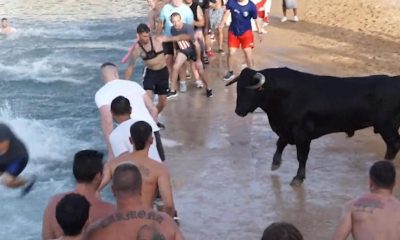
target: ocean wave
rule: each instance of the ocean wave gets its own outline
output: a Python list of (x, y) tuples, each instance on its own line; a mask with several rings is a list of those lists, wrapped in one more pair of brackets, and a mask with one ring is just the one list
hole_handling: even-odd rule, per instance
[(37, 164), (42, 165), (50, 164), (47, 161), (61, 161), (66, 159), (66, 157), (71, 155), (78, 146), (84, 146), (87, 144), (72, 137), (70, 132), (69, 132), (64, 129), (57, 126), (57, 120), (40, 120), (27, 118), (14, 113), (8, 101), (4, 101), (0, 106), (0, 122), (6, 123), (13, 131), (27, 146), (31, 160)]
[(23, 59), (15, 63), (7, 64), (0, 63), (0, 71), (1, 79), (6, 80), (4, 81), (19, 80), (33, 79), (36, 81), (44, 83), (55, 82), (60, 81), (64, 82), (79, 83), (83, 83), (89, 80), (75, 77), (80, 74), (76, 70), (77, 66), (80, 68), (87, 63), (83, 61), (76, 61), (74, 62), (67, 59), (62, 59), (58, 57), (58, 59), (53, 55), (49, 55), (39, 59)]

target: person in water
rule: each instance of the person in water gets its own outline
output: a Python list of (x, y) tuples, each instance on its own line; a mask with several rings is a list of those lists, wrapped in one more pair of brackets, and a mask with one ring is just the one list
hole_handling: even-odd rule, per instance
[(15, 135), (7, 125), (3, 123), (0, 123), (0, 174), (2, 177), (2, 183), (6, 186), (10, 188), (15, 188), (24, 187), (22, 195), (24, 195), (29, 192), (34, 183), (35, 178), (29, 181), (18, 177), (25, 168), (28, 162), (29, 158), (28, 152), (24, 144)]

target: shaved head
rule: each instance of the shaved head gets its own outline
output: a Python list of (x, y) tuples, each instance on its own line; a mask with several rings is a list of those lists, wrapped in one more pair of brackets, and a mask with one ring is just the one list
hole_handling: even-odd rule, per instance
[(108, 82), (119, 78), (118, 71), (118, 69), (116, 65), (112, 63), (108, 62), (104, 63), (103, 63), (100, 68), (103, 81)]
[(114, 172), (112, 180), (112, 189), (115, 195), (117, 196), (121, 194), (135, 194), (140, 195), (141, 191), (142, 182), (142, 178), (139, 170), (135, 165), (128, 163), (124, 164), (122, 164), (117, 167)]

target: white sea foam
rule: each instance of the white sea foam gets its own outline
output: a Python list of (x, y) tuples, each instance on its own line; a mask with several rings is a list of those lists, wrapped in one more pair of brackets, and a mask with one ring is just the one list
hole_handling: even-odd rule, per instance
[[(10, 104), (6, 101), (0, 104), (0, 122), (6, 123), (27, 146), (31, 160), (35, 162), (40, 160), (44, 161), (55, 160), (64, 160), (68, 154), (69, 156), (72, 150), (76, 148), (77, 145), (84, 145), (84, 143), (72, 138), (69, 133), (64, 129), (57, 127), (56, 120), (46, 121), (48, 120), (42, 120), (30, 119), (14, 115)], [(42, 163), (46, 165), (46, 162)]]

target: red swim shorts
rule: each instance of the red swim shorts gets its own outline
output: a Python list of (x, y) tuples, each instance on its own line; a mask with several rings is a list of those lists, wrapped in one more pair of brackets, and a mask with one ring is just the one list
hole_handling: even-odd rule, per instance
[(251, 30), (248, 30), (243, 34), (239, 36), (234, 35), (230, 30), (228, 33), (228, 47), (231, 48), (238, 48), (241, 46), (242, 49), (249, 48), (254, 48), (254, 41), (253, 34)]

